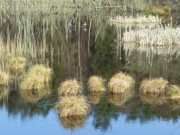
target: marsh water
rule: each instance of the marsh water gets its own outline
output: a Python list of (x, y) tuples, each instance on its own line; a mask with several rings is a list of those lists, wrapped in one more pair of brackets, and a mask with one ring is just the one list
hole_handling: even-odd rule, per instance
[[(172, 104), (168, 102), (164, 98), (160, 97), (153, 101), (147, 97), (141, 97), (139, 93), (139, 86), (141, 81), (146, 78), (161, 77), (165, 78), (172, 84), (180, 84), (180, 47), (168, 48), (164, 47), (160, 48), (143, 49), (137, 49), (137, 46), (132, 47), (124, 46), (119, 42), (118, 37), (125, 31), (124, 27), (113, 26), (107, 23), (107, 16), (98, 15), (84, 15), (76, 12), (70, 17), (62, 16), (62, 18), (57, 17), (56, 15), (39, 18), (15, 17), (2, 19), (0, 29), (2, 38), (5, 42), (9, 37), (9, 40), (17, 39), (21, 42), (25, 43), (30, 46), (31, 43), (37, 44), (46, 44), (43, 55), (38, 51), (34, 54), (35, 60), (27, 55), (23, 55), (28, 59), (28, 68), (35, 64), (47, 64), (52, 68), (54, 72), (52, 84), (52, 93), (36, 103), (26, 103), (19, 93), (19, 82), (22, 80), (18, 78), (13, 78), (10, 83), (9, 89), (10, 91), (8, 100), (0, 100), (0, 119), (1, 135), (8, 135), (12, 134), (23, 135), (39, 134), (46, 135), (53, 134), (51, 135), (64, 134), (62, 135), (74, 134), (78, 135), (83, 134), (92, 135), (102, 134), (106, 135), (117, 134), (130, 135), (134, 134), (145, 135), (180, 135), (180, 104)], [(66, 121), (59, 118), (59, 114), (53, 109), (55, 104), (58, 100), (57, 91), (59, 84), (69, 78), (74, 78), (83, 83), (84, 94), (90, 99), (92, 109), (88, 117), (80, 122)], [(123, 101), (115, 99), (107, 93), (100, 96), (94, 95), (89, 95), (87, 87), (87, 80), (92, 75), (99, 75), (106, 79), (106, 87), (109, 80), (117, 71), (122, 71), (127, 73), (134, 77), (136, 84), (133, 94), (129, 97), (124, 99)], [(172, 13), (173, 21), (168, 20), (164, 23), (172, 23), (173, 27), (178, 27), (180, 24), (178, 13)], [(52, 50), (47, 52), (47, 49)]]

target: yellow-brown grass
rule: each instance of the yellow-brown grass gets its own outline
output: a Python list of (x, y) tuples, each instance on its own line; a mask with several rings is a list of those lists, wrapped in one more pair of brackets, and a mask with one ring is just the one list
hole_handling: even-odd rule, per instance
[(141, 101), (145, 104), (154, 105), (161, 105), (166, 103), (167, 101), (167, 97), (166, 99), (165, 95), (161, 94), (163, 95), (156, 95), (152, 94), (154, 95), (141, 94), (140, 97)]
[(48, 68), (46, 68), (41, 65), (35, 65), (35, 66), (31, 68), (25, 76), (25, 77), (20, 86), (21, 89), (45, 89), (43, 88), (49, 87), (49, 83), (51, 79), (52, 74), (52, 70)]
[(0, 70), (0, 86), (7, 86), (9, 81), (9, 77), (8, 74), (7, 74), (4, 72)]
[(74, 130), (78, 128), (83, 128), (86, 121), (86, 117), (60, 117), (61, 121), (61, 125), (66, 129), (69, 129), (73, 131)]
[(141, 83), (140, 88), (140, 92), (144, 94), (161, 94), (165, 93), (166, 89), (168, 85), (168, 81), (162, 78), (156, 78), (152, 79), (144, 79)]
[(20, 89), (20, 94), (24, 99), (26, 102), (36, 103), (36, 102), (40, 100), (45, 96), (49, 95), (51, 92), (49, 88), (45, 88), (47, 89)]
[(99, 92), (91, 92), (88, 94), (88, 98), (90, 102), (94, 104), (98, 104), (103, 96), (105, 92), (103, 91)]
[(26, 59), (22, 57), (14, 57), (16, 58), (11, 57), (13, 58), (9, 58), (7, 62), (8, 64), (8, 68), (12, 70), (16, 70), (15, 71), (24, 69), (26, 65)]
[(44, 84), (44, 79), (42, 78), (40, 78), (36, 76), (31, 76), (33, 77), (28, 77), (23, 80), (20, 85), (20, 89), (26, 90), (39, 89), (43, 89), (49, 86)]
[(167, 103), (168, 107), (170, 107), (170, 109), (175, 110), (180, 108), (180, 100), (172, 100), (168, 98)]
[(171, 10), (171, 8), (167, 6), (162, 6), (164, 7), (160, 8), (153, 6), (151, 9), (151, 13), (155, 15), (161, 15), (159, 16), (170, 14)]
[(7, 87), (1, 86), (0, 87), (0, 100), (7, 100), (9, 95), (9, 91)]
[(85, 116), (90, 112), (91, 108), (91, 107), (88, 103), (87, 99), (83, 96), (73, 96), (69, 97), (62, 97), (59, 102), (55, 105), (55, 109), (58, 109), (60, 112), (60, 117), (70, 117)]
[(110, 80), (108, 84), (109, 92), (112, 93), (124, 93), (128, 91), (129, 91), (134, 87), (135, 83), (134, 79), (130, 76), (129, 75), (122, 72), (118, 72), (120, 73), (115, 74)]
[(131, 91), (124, 93), (112, 94), (112, 92), (109, 96), (109, 103), (110, 103), (117, 106), (122, 106), (127, 102), (125, 101), (129, 101), (128, 100), (131, 96), (133, 92)]
[(58, 95), (61, 96), (74, 96), (82, 93), (82, 86), (76, 81), (78, 80), (72, 79), (68, 80), (67, 80), (63, 82), (59, 85), (58, 91)]
[(169, 99), (174, 100), (180, 100), (180, 87), (177, 85), (169, 85), (167, 89), (166, 95)]
[(100, 91), (106, 91), (104, 84), (104, 79), (103, 81), (102, 77), (98, 76), (93, 76), (89, 78), (88, 83), (88, 87), (90, 91), (95, 92), (100, 92), (98, 91), (102, 92)]
[(17, 70), (9, 69), (9, 75), (13, 78), (23, 78), (25, 74), (25, 69), (19, 69)]

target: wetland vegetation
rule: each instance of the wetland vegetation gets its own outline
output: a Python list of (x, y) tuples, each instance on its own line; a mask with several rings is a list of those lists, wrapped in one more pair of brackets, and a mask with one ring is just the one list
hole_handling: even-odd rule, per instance
[(180, 30), (180, 4), (179, 0), (83, 0), (0, 0), (0, 112), (2, 135), (19, 134), (25, 134), (29, 135), (36, 134), (100, 134), (128, 134), (126, 135), (139, 134), (153, 135), (160, 134), (166, 135), (175, 134), (180, 134), (179, 122), (180, 116)]

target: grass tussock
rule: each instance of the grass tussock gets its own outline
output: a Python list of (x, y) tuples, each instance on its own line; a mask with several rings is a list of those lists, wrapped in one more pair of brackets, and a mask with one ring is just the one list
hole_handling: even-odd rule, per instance
[(39, 78), (44, 80), (44, 83), (49, 83), (50, 79), (51, 80), (53, 72), (52, 71), (50, 68), (47, 68), (42, 65), (36, 65), (32, 67), (28, 72), (26, 76), (28, 77), (32, 77), (35, 76), (39, 77)]
[(0, 87), (0, 100), (4, 100), (7, 101), (9, 95), (9, 91), (7, 87), (1, 86)]
[(17, 70), (9, 69), (9, 75), (13, 78), (23, 78), (25, 74), (25, 69), (21, 69)]
[(7, 86), (9, 81), (9, 77), (8, 74), (7, 74), (4, 72), (0, 70), (0, 86)]
[(110, 80), (108, 84), (109, 92), (112, 93), (124, 93), (128, 91), (129, 91), (134, 87), (135, 83), (134, 79), (130, 76), (129, 75), (122, 72), (118, 72), (120, 73), (115, 74)]
[(74, 130), (78, 128), (83, 128), (86, 121), (86, 117), (62, 117), (60, 118), (61, 120), (61, 124), (65, 129), (69, 129), (73, 131)]
[(72, 79), (68, 80), (67, 80), (61, 83), (58, 89), (58, 95), (61, 96), (74, 96), (82, 93), (82, 86), (76, 81), (78, 80)]
[(89, 78), (88, 82), (88, 86), (89, 90), (93, 92), (106, 91), (104, 84), (104, 79), (103, 81), (102, 77), (98, 76), (93, 76)]
[(91, 92), (88, 94), (88, 98), (91, 103), (94, 104), (98, 104), (103, 96), (105, 92), (103, 91), (99, 92)]
[(72, 117), (83, 116), (87, 116), (87, 115), (90, 111), (91, 110), (91, 106), (88, 103), (87, 98), (86, 98), (83, 96), (72, 96), (70, 97), (62, 97), (58, 103), (56, 104), (55, 109), (58, 109), (60, 112), (60, 117)]
[(109, 95), (109, 100), (108, 98), (109, 103), (110, 103), (117, 106), (122, 106), (127, 102), (125, 101), (129, 101), (127, 100), (131, 97), (132, 93), (133, 92), (126, 92), (126, 93), (112, 94)]
[(20, 86), (21, 89), (43, 89), (49, 87), (49, 85), (51, 78), (52, 74), (52, 70), (50, 68), (46, 68), (41, 65), (35, 65), (35, 66), (31, 68), (25, 76), (25, 77)]
[(167, 97), (172, 100), (180, 100), (180, 87), (177, 85), (172, 85), (168, 86), (166, 94)]
[(171, 8), (167, 6), (162, 6), (164, 7), (160, 8), (153, 6), (150, 11), (152, 14), (162, 16), (167, 15), (171, 13)]
[(36, 102), (40, 100), (45, 96), (49, 95), (51, 93), (50, 89), (46, 88), (47, 89), (22, 89), (20, 90), (20, 94), (24, 99), (26, 102), (36, 103)]
[(166, 103), (167, 103), (167, 97), (166, 99), (165, 95), (152, 95), (142, 94), (140, 95), (140, 99), (144, 104), (155, 105), (162, 105)]
[(168, 81), (162, 78), (155, 78), (153, 79), (146, 79), (141, 82), (140, 88), (140, 92), (144, 94), (151, 94), (149, 95), (154, 94), (161, 94), (165, 93), (166, 89), (168, 85)]
[(180, 108), (180, 100), (174, 100), (168, 99), (167, 102), (168, 107), (172, 110), (175, 110)]
[(25, 58), (21, 57), (17, 57), (13, 58), (15, 57), (10, 57), (10, 59), (9, 57), (7, 61), (8, 65), (8, 68), (12, 70), (16, 70), (15, 71), (24, 69), (26, 65), (27, 60)]

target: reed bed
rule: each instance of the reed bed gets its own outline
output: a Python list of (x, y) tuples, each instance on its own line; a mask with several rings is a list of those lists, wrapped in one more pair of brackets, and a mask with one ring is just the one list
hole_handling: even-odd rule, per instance
[(58, 109), (60, 112), (60, 117), (68, 117), (87, 116), (88, 112), (89, 113), (91, 109), (91, 107), (88, 102), (86, 97), (82, 96), (72, 96), (70, 97), (62, 97), (59, 101), (55, 106), (55, 109)]
[(66, 129), (69, 129), (73, 131), (74, 130), (78, 128), (83, 128), (87, 118), (85, 117), (60, 117), (61, 121), (61, 125)]
[(9, 75), (4, 72), (0, 70), (0, 86), (7, 86), (9, 81)]
[(82, 93), (82, 86), (78, 81), (74, 79), (69, 79), (71, 80), (67, 80), (63, 82), (59, 85), (58, 92), (58, 96), (74, 96)]
[(124, 93), (128, 91), (132, 90), (133, 86), (134, 88), (135, 83), (134, 79), (130, 76), (129, 75), (122, 72), (118, 72), (120, 73), (115, 74), (110, 80), (108, 84), (109, 92), (112, 93)]
[(9, 91), (8, 87), (4, 86), (6, 87), (2, 86), (0, 86), (0, 100), (7, 101), (7, 100), (9, 96)]
[(103, 91), (99, 92), (89, 92), (88, 97), (88, 98), (91, 103), (96, 105), (97, 104), (98, 104), (104, 95), (106, 93)]
[(43, 89), (20, 89), (20, 94), (24, 99), (26, 102), (35, 103), (42, 99), (44, 97), (50, 94), (51, 92), (49, 88), (45, 88)]
[(177, 85), (169, 85), (167, 89), (166, 95), (169, 99), (174, 100), (180, 100), (180, 87)]
[(140, 89), (140, 93), (152, 95), (152, 94), (156, 95), (157, 93), (157, 95), (161, 94), (165, 94), (166, 90), (168, 86), (168, 81), (162, 78), (156, 78), (152, 79), (145, 79), (141, 82)]
[(139, 45), (146, 46), (144, 45), (149, 46), (155, 45), (158, 46), (169, 46), (180, 45), (180, 28), (172, 28), (168, 26), (164, 27), (162, 26), (155, 29), (148, 29), (148, 28), (140, 30), (134, 30), (124, 31), (122, 40), (124, 43), (133, 43), (133, 42)]
[(106, 91), (106, 89), (104, 85), (104, 81), (102, 77), (98, 76), (91, 76), (88, 81), (88, 87), (91, 92), (99, 92)]
[(112, 104), (118, 106), (122, 106), (128, 101), (131, 96), (133, 92), (131, 91), (129, 91), (125, 93), (111, 94), (110, 93), (109, 97), (108, 101)]
[(143, 25), (146, 24), (159, 24), (161, 23), (161, 19), (157, 16), (151, 16), (153, 15), (145, 16), (138, 16), (137, 14), (137, 17), (135, 17), (129, 16), (131, 17), (123, 16), (117, 16), (113, 18), (110, 18), (109, 20), (110, 24), (121, 24), (125, 26), (130, 24), (134, 25), (139, 24)]
[(149, 94), (150, 95), (145, 94), (141, 94), (140, 96), (140, 100), (145, 104), (154, 105), (162, 105), (167, 103), (167, 99), (165, 95), (161, 94), (163, 95), (157, 95), (151, 94), (153, 95)]

